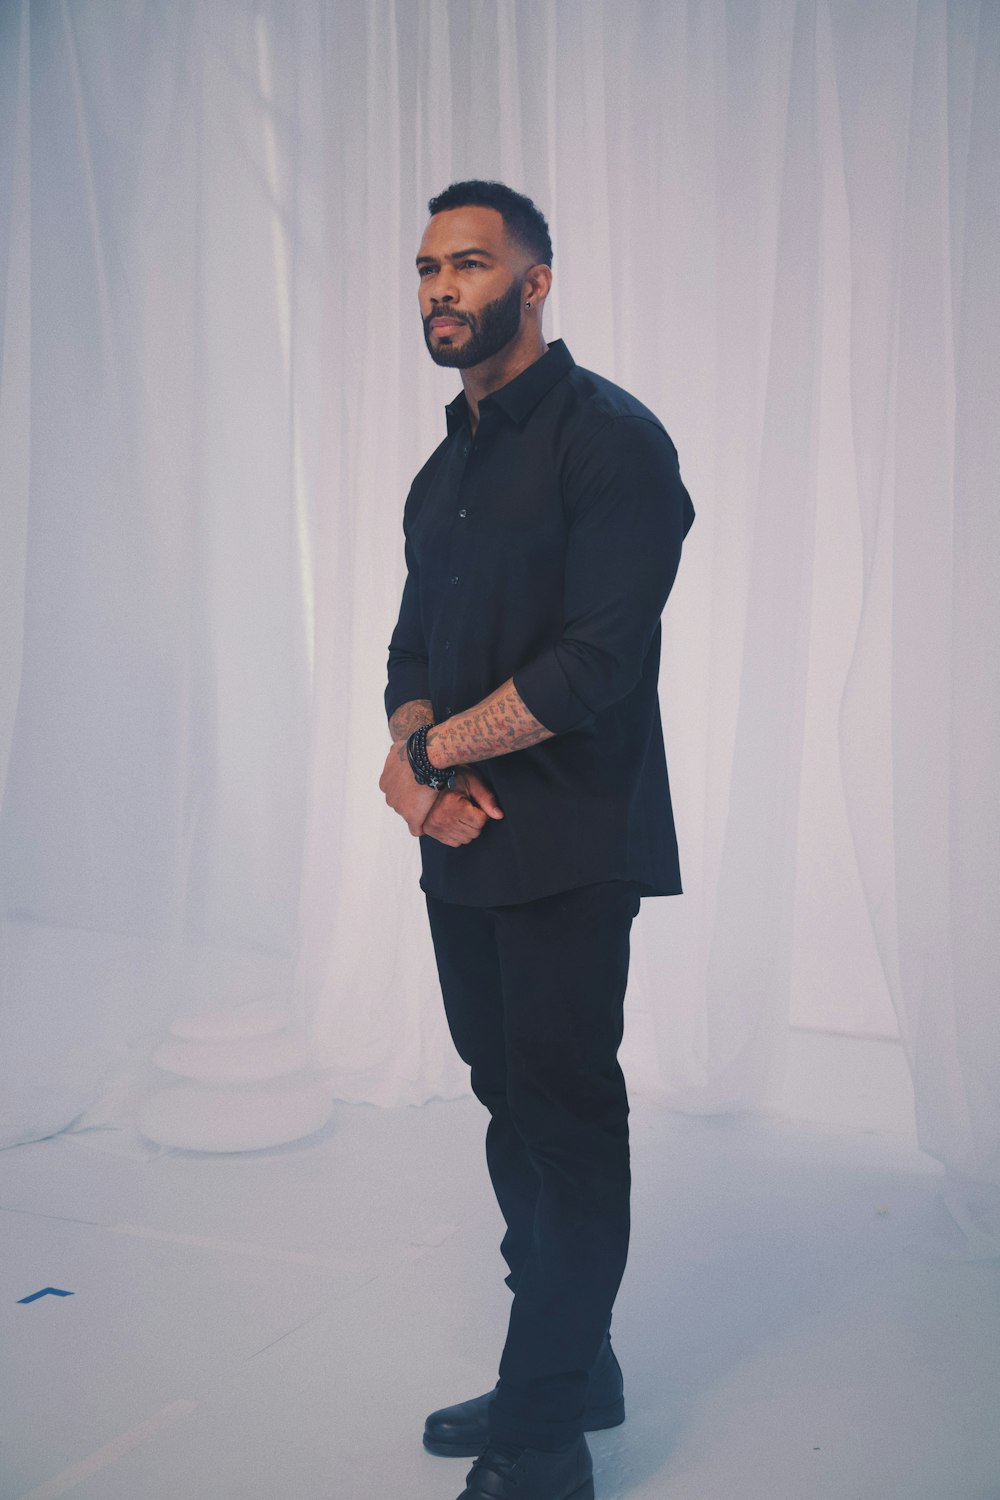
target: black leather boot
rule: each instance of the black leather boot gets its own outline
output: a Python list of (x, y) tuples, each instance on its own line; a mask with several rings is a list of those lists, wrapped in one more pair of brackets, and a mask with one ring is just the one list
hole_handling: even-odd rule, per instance
[(582, 1435), (566, 1448), (551, 1452), (532, 1449), (512, 1450), (490, 1444), (477, 1460), (467, 1477), (466, 1487), (457, 1500), (594, 1500), (592, 1460), (585, 1440)]
[[(496, 1396), (494, 1391), (436, 1411), (427, 1416), (423, 1437), (424, 1448), (438, 1456), (475, 1457), (483, 1453), (489, 1441), (488, 1409)], [(621, 1425), (625, 1417), (622, 1371), (607, 1338), (591, 1373), (584, 1413), (584, 1430), (593, 1432)]]

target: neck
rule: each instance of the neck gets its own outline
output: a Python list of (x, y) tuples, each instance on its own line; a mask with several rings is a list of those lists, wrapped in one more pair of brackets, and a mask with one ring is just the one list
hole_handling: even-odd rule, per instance
[(477, 429), (479, 419), (479, 404), (490, 394), (506, 385), (545, 354), (548, 347), (537, 325), (528, 335), (518, 337), (494, 356), (478, 365), (462, 370), (462, 379), (473, 432)]

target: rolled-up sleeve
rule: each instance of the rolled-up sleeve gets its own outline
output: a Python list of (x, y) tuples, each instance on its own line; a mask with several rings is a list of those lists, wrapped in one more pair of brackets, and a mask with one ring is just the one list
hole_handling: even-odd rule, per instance
[(385, 695), (386, 715), (390, 718), (397, 708), (410, 701), (430, 698), (428, 653), (422, 626), (416, 558), (408, 536), (405, 543), (407, 575), (403, 590), (399, 615), (389, 644), (387, 684)]
[(677, 571), (683, 540), (695, 513), (680, 476), (676, 451), (666, 432), (655, 421), (629, 415), (612, 418), (590, 438), (565, 475), (565, 495), (570, 524), (565, 566), (561, 637), (514, 673), (514, 686), (532, 714), (555, 735), (572, 730), (628, 693), (640, 679), (643, 662)]

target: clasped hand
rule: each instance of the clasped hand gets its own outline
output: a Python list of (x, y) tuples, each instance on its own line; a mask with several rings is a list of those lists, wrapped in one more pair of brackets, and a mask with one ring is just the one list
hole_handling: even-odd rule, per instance
[(489, 819), (502, 819), (503, 813), (493, 793), (474, 769), (467, 766), (457, 767), (454, 790), (437, 792), (416, 782), (409, 764), (405, 741), (393, 745), (388, 753), (379, 783), (387, 804), (403, 818), (413, 836), (424, 834), (455, 848), (476, 839)]

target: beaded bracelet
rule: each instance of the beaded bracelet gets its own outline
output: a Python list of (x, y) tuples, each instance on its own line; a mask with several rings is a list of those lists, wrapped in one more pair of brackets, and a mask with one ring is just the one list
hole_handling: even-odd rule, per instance
[(438, 768), (433, 766), (429, 759), (426, 742), (429, 730), (434, 727), (433, 722), (427, 722), (413, 731), (408, 738), (406, 744), (407, 757), (416, 782), (435, 791), (449, 790), (453, 788), (456, 777), (455, 768)]

